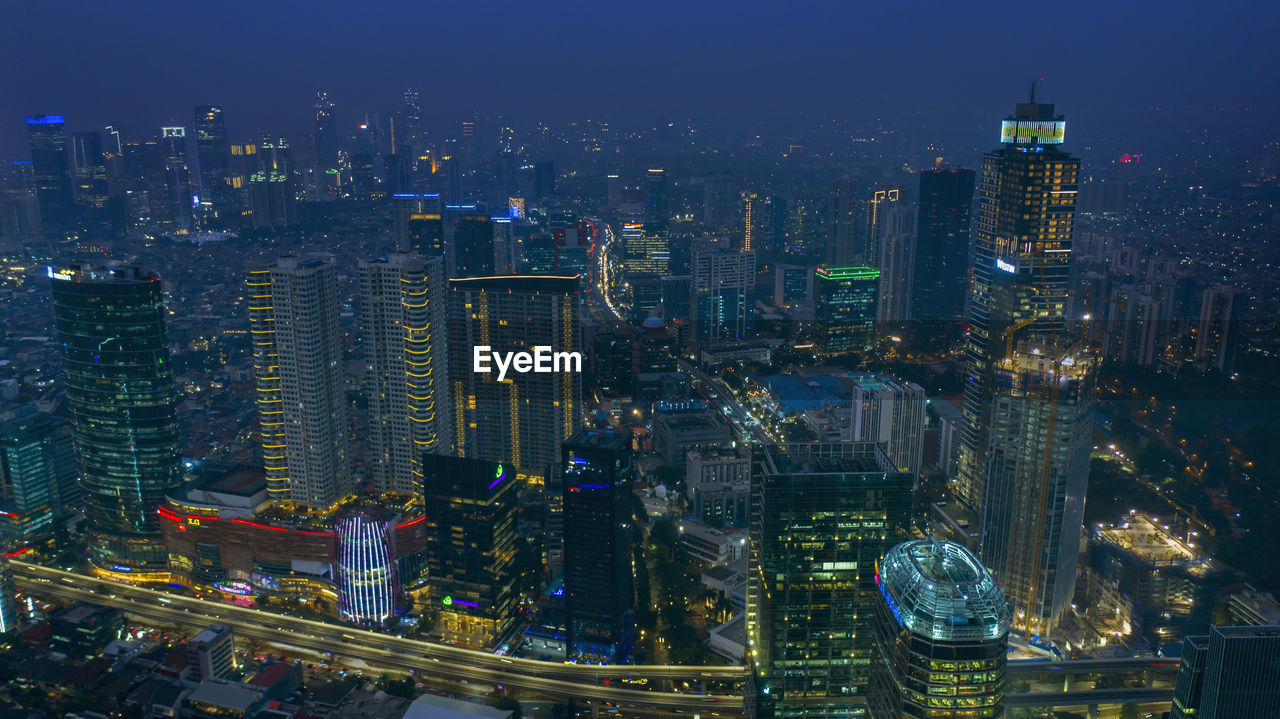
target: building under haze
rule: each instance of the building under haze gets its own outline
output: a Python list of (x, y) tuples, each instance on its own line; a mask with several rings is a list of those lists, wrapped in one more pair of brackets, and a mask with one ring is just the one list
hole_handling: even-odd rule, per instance
[[(548, 465), (558, 460), (558, 446), (580, 426), (582, 410), (581, 356), (573, 357), (565, 353), (580, 353), (579, 326), (580, 299), (578, 277), (555, 276), (506, 276), (457, 279), (449, 281), (448, 320), (448, 371), (454, 423), (453, 445), (459, 456), (499, 462), (523, 474), (542, 478)], [(553, 370), (519, 372), (512, 366), (501, 380), (495, 360), (485, 363), (490, 371), (476, 371), (478, 347), (488, 347), (490, 355), (524, 352), (531, 353), (544, 346)]]
[(161, 537), (157, 510), (167, 493), (181, 482), (175, 386), (170, 364), (160, 277), (153, 271), (136, 265), (101, 265), (84, 262), (49, 268), (68, 401), (71, 408), (77, 464), (84, 493), (83, 505), (90, 535), (89, 559), (100, 570), (138, 577), (167, 571), (168, 559)]
[(890, 549), (878, 563), (876, 578), (878, 597), (875, 628), (876, 651), (873, 660), (868, 706), (871, 719), (992, 719), (1004, 716), (1005, 673), (1010, 617), (999, 585), (973, 554), (959, 544), (928, 539), (906, 542)]
[(442, 257), (425, 257), (408, 254), (392, 254), (381, 258), (359, 261), (362, 339), (365, 355), (365, 393), (367, 398), (370, 448), (368, 468), (375, 490), (417, 494), (419, 471), (416, 464), (422, 452), (448, 453), (452, 436), (451, 405), (447, 398), (448, 382), (445, 329), (446, 297)]
[(865, 705), (874, 645), (876, 607), (880, 600), (875, 565), (888, 549), (906, 539), (910, 528), (913, 477), (897, 469), (879, 445), (869, 443), (769, 445), (761, 448), (752, 482), (752, 515), (749, 533), (750, 557), (747, 610), (748, 714), (762, 719), (773, 717), (839, 717), (856, 715)]
[(974, 170), (962, 168), (939, 168), (920, 171), (918, 214), (910, 300), (910, 318), (919, 323), (925, 335), (941, 332), (940, 322), (962, 319), (969, 272), (968, 258), (975, 175)]
[(32, 175), (41, 217), (41, 224), (44, 236), (53, 241), (64, 240), (75, 227), (75, 209), (71, 177), (68, 164), (67, 139), (63, 115), (36, 115), (26, 117), (27, 133), (30, 147)]
[(194, 130), (197, 160), (199, 170), (200, 204), (204, 218), (215, 224), (224, 225), (235, 221), (238, 217), (240, 208), (231, 186), (231, 160), (230, 147), (221, 106), (213, 105), (199, 105), (194, 108)]
[(445, 253), (443, 222), (443, 208), (439, 194), (400, 193), (392, 196), (393, 228), (396, 251), (443, 257)]
[(316, 257), (286, 256), (269, 265), (250, 268), (247, 277), (248, 310), (252, 342), (263, 459), (270, 499), (325, 509), (347, 495), (352, 488), (348, 419), (337, 287), (337, 266), (331, 261)]

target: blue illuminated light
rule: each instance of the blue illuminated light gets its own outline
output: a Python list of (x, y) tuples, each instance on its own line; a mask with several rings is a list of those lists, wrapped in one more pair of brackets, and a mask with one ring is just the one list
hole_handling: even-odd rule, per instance
[(600, 485), (584, 484), (580, 484), (578, 488), (595, 489), (609, 489), (612, 488), (608, 485)]
[(995, 262), (996, 262), (996, 267), (999, 269), (1009, 273), (1016, 273), (1016, 267), (1012, 264), (1001, 259), (997, 258)]
[(29, 115), (26, 119), (26, 123), (29, 125), (41, 125), (64, 124), (64, 116), (60, 115), (43, 115), (33, 117)]

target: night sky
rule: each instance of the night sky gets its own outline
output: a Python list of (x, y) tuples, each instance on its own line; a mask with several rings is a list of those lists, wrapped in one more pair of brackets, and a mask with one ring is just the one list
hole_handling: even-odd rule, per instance
[(0, 159), (27, 159), (23, 114), (64, 113), (72, 130), (119, 122), (131, 136), (149, 135), (172, 119), (189, 125), (194, 103), (222, 103), (233, 139), (268, 131), (304, 140), (311, 128), (310, 108), (316, 88), (330, 91), (345, 131), (359, 110), (391, 110), (406, 84), (421, 82), (428, 125), (449, 126), (473, 111), (501, 113), (514, 120), (601, 117), (621, 127), (645, 125), (658, 115), (685, 116), (739, 128), (757, 120), (788, 123), (797, 115), (910, 118), (915, 111), (954, 111), (960, 117), (1003, 115), (1024, 98), (1029, 79), (1045, 77), (1043, 96), (1073, 118), (1100, 124), (1119, 117), (1136, 136), (1153, 130), (1131, 119), (1159, 106), (1166, 126), (1176, 112), (1214, 108), (1227, 127), (1271, 127), (1280, 101), (1272, 74), (1280, 64), (1280, 6), (1258, 2), (1159, 2), (1119, 0), (1000, 3), (1015, 10), (976, 10), (967, 2), (729, 2), (694, 0), (644, 2), (354, 2), (269, 0), (190, 3), (132, 0), (128, 2), (14, 2), (0, 12)]

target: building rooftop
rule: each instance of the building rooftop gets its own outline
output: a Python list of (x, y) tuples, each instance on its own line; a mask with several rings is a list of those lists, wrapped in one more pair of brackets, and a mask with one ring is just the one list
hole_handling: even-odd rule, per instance
[(975, 641), (995, 639), (1008, 633), (1010, 619), (1009, 610), (999, 586), (974, 555), (959, 544), (928, 539), (902, 543), (888, 551), (879, 565), (876, 581), (891, 610), (902, 626), (917, 634), (945, 641)]
[(246, 712), (256, 703), (262, 700), (261, 690), (250, 689), (246, 685), (218, 680), (205, 680), (194, 690), (188, 698), (191, 702), (204, 704), (239, 712)]
[(402, 719), (474, 719), (479, 716), (488, 719), (509, 719), (513, 711), (426, 693), (420, 696), (409, 706)]
[(1220, 565), (1213, 558), (1203, 554), (1202, 548), (1173, 534), (1164, 523), (1145, 513), (1133, 512), (1114, 524), (1108, 525), (1098, 524), (1095, 534), (1098, 540), (1118, 546), (1143, 562), (1156, 565), (1181, 566), (1196, 572), (1205, 573), (1220, 569)]
[(899, 472), (887, 456), (882, 446), (874, 443), (841, 443), (819, 444), (798, 443), (765, 445), (762, 454), (766, 468), (771, 475), (787, 474), (791, 475), (806, 474), (843, 474), (860, 473), (865, 474)]

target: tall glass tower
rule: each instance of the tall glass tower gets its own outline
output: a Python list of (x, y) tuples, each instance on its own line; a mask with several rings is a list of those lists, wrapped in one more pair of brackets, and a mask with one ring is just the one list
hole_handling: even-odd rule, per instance
[(72, 185), (67, 153), (67, 139), (63, 115), (36, 115), (25, 118), (32, 160), (32, 170), (44, 236), (50, 239), (65, 239), (67, 233), (73, 230), (75, 212)]
[(999, 360), (1008, 354), (1014, 333), (1056, 334), (1066, 330), (1066, 301), (1079, 166), (1079, 160), (1060, 150), (1066, 123), (1051, 104), (1019, 103), (1014, 114), (1003, 121), (1001, 131), (1002, 147), (984, 156), (973, 245), (973, 276), (968, 305), (968, 332), (965, 351), (966, 375), (956, 494), (961, 503), (976, 515), (982, 513), (992, 401), (992, 375)]
[(49, 269), (69, 403), (72, 411), (76, 455), (85, 496), (84, 506), (91, 536), (90, 559), (99, 569), (111, 572), (143, 573), (167, 570), (167, 555), (161, 539), (157, 510), (165, 495), (181, 483), (175, 392), (169, 361), (160, 278), (154, 271), (135, 265), (96, 265), (83, 262)]
[(214, 105), (204, 106), (194, 107), (194, 131), (199, 169), (201, 206), (208, 209), (207, 214), (219, 223), (227, 223), (237, 214), (236, 197), (231, 188), (231, 160), (230, 147), (221, 106)]

